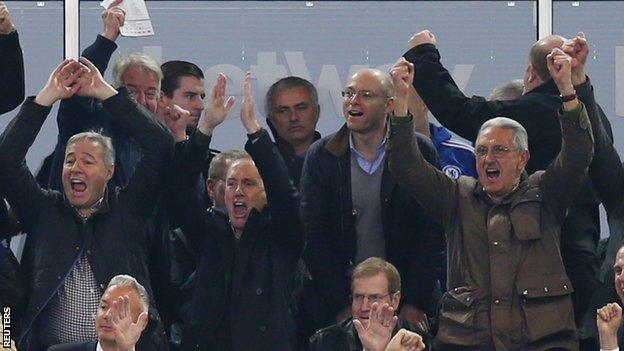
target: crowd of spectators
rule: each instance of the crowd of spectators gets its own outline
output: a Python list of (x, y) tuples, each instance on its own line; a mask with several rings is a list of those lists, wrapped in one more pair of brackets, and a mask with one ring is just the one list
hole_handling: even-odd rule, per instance
[[(126, 53), (112, 63), (112, 83), (103, 79), (126, 16), (118, 0), (102, 13), (103, 31), (79, 58), (61, 61), (37, 95), (25, 98), (23, 52), (8, 7), (0, 1), (0, 114), (22, 107), (0, 136), (0, 295), (3, 347), (22, 350), (233, 350), (356, 350), (379, 351), (428, 350), (615, 350), (624, 342), (621, 305), (624, 301), (624, 167), (616, 150), (609, 120), (597, 102), (585, 66), (589, 48), (583, 32), (570, 39), (551, 34), (530, 47), (524, 77), (497, 86), (488, 98), (464, 95), (442, 63), (434, 33), (420, 30), (407, 41), (408, 49), (387, 72), (364, 67), (349, 76), (342, 92), (344, 125), (333, 134), (322, 136), (315, 130), (321, 110), (315, 85), (300, 77), (283, 77), (266, 92), (266, 130), (255, 113), (251, 73), (246, 73), (240, 110), (241, 129), (248, 135), (244, 149), (217, 151), (210, 141), (237, 102), (228, 93), (228, 78), (221, 73), (207, 90), (201, 66), (181, 59), (161, 63), (142, 53)], [(56, 101), (58, 132), (56, 147), (33, 175), (24, 159)], [(597, 205), (603, 203), (608, 216), (609, 238), (601, 244)], [(17, 234), (28, 235), (19, 263), (7, 244)], [(442, 124), (430, 123), (430, 113)]]

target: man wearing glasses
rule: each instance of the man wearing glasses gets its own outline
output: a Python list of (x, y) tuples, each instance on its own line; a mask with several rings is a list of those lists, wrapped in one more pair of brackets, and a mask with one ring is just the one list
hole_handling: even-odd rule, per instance
[(475, 144), (478, 179), (462, 177), (454, 181), (424, 161), (413, 139), (413, 124), (407, 108), (407, 95), (414, 76), (414, 65), (401, 58), (391, 70), (397, 94), (388, 140), (389, 167), (398, 182), (444, 226), (448, 245), (448, 290), (442, 298), (436, 344), (436, 350), (575, 350), (579, 348), (571, 299), (572, 288), (561, 258), (560, 241), (564, 218), (578, 191), (587, 179), (587, 171), (593, 155), (592, 131), (586, 108), (577, 98), (571, 78), (571, 57), (556, 47), (547, 57), (549, 72), (561, 95), (558, 115), (562, 136), (561, 151), (545, 171), (539, 171), (527, 176), (525, 169), (529, 160), (528, 131), (519, 123), (509, 118), (499, 117), (486, 121), (478, 131)]
[[(307, 241), (304, 257), (319, 295), (321, 307), (325, 315), (318, 327), (340, 322), (352, 315), (349, 293), (349, 278), (354, 267), (369, 257), (383, 257), (396, 266), (404, 280), (402, 292), (404, 304), (400, 307), (401, 316), (414, 323), (423, 322), (428, 308), (432, 307), (431, 294), (435, 284), (443, 246), (443, 236), (441, 230), (390, 176), (386, 160), (386, 116), (394, 109), (393, 84), (388, 74), (374, 69), (362, 69), (350, 77), (343, 92), (343, 111), (346, 123), (338, 132), (318, 140), (309, 148), (304, 165), (301, 182), (302, 212)], [(428, 160), (437, 165), (437, 155), (431, 142), (419, 134), (418, 142)]]
[[(388, 262), (378, 257), (370, 257), (355, 267), (351, 281), (351, 306), (352, 316), (346, 320), (318, 331), (310, 339), (310, 351), (320, 350), (327, 351), (346, 351), (363, 350), (363, 344), (370, 346), (371, 337), (366, 334), (371, 334), (373, 328), (377, 329), (376, 335), (385, 335), (385, 343), (402, 328), (415, 332), (425, 339), (424, 344), (429, 347), (429, 337), (423, 329), (401, 319), (397, 319), (393, 314), (398, 309), (401, 298), (401, 278), (396, 268)], [(382, 305), (388, 305), (387, 312), (382, 309)], [(381, 315), (378, 326), (375, 319)]]

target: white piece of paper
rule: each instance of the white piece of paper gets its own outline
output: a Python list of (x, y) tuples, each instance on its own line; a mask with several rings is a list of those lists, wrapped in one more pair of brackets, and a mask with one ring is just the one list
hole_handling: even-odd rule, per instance
[[(123, 0), (118, 6), (125, 11), (125, 18), (124, 25), (120, 29), (120, 33), (122, 36), (137, 37), (155, 35), (146, 5), (144, 0)], [(107, 9), (115, 0), (103, 0), (100, 4), (103, 8)]]

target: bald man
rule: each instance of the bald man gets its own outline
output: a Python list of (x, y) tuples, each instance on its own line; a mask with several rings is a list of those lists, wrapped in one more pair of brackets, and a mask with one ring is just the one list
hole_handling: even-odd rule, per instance
[[(346, 123), (339, 131), (316, 142), (309, 148), (304, 165), (301, 184), (302, 212), (307, 241), (304, 257), (319, 297), (319, 308), (326, 313), (319, 327), (340, 322), (351, 316), (350, 285), (350, 273), (357, 264), (370, 257), (382, 257), (395, 265), (403, 278), (401, 317), (415, 324), (425, 321), (424, 313), (431, 305), (430, 298), (435, 282), (443, 246), (441, 228), (431, 222), (422, 209), (393, 180), (388, 171), (385, 154), (386, 117), (393, 110), (394, 100), (393, 84), (388, 74), (374, 69), (361, 69), (349, 78), (343, 92), (343, 112)], [(418, 141), (429, 161), (437, 164), (437, 155), (430, 141), (419, 134)]]

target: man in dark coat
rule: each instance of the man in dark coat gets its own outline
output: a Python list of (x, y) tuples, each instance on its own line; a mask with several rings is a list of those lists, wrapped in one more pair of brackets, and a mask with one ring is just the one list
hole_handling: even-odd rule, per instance
[(227, 218), (218, 211), (205, 211), (200, 202), (190, 203), (196, 188), (196, 180), (203, 167), (202, 157), (207, 151), (213, 129), (223, 121), (233, 103), (233, 98), (225, 99), (226, 77), (220, 74), (211, 93), (211, 100), (194, 133), (186, 145), (177, 145), (175, 167), (181, 170), (172, 193), (182, 227), (192, 245), (200, 249), (192, 306), (182, 341), (182, 350), (295, 350), (295, 327), (292, 312), (291, 289), (303, 244), (301, 222), (299, 218), (299, 197), (281, 157), (266, 131), (260, 127), (255, 117), (251, 93), (251, 83), (249, 73), (245, 80), (241, 119), (249, 138), (246, 148), (252, 158), (234, 161), (227, 169), (225, 199)]
[[(305, 160), (301, 181), (302, 215), (306, 233), (306, 246), (304, 257), (320, 299), (319, 308), (325, 315), (318, 328), (341, 321), (351, 316), (349, 294), (350, 273), (358, 263), (369, 257), (384, 257), (397, 267), (403, 278), (401, 316), (415, 324), (425, 320), (424, 312), (431, 313), (435, 305), (430, 301), (440, 267), (444, 241), (441, 228), (426, 215), (424, 209), (409, 197), (403, 188), (397, 185), (388, 170), (385, 155), (386, 118), (394, 103), (392, 82), (387, 74), (378, 70), (364, 69), (351, 76), (344, 91), (343, 111), (346, 123), (338, 132), (320, 139), (311, 146)], [(418, 141), (429, 161), (437, 165), (437, 155), (430, 141), (419, 134)]]
[[(531, 157), (526, 169), (529, 174), (539, 170), (544, 170), (560, 151), (561, 135), (557, 114), (560, 104), (559, 91), (550, 77), (546, 65), (546, 56), (554, 47), (560, 47), (571, 53), (577, 50), (567, 39), (557, 35), (548, 36), (534, 43), (529, 54), (529, 58), (524, 77), (524, 94), (517, 99), (504, 101), (498, 100), (489, 101), (479, 96), (467, 97), (458, 88), (447, 69), (442, 66), (434, 34), (426, 30), (413, 35), (408, 42), (408, 50), (403, 56), (415, 66), (415, 78), (413, 84), (417, 91), (438, 121), (448, 129), (469, 140), (474, 140), (480, 127), (485, 121), (500, 116), (506, 116), (519, 122), (527, 131), (529, 138)], [(565, 266), (575, 290), (573, 300), (575, 307), (575, 320), (579, 323), (596, 283), (595, 275), (598, 268), (597, 246), (600, 236), (598, 206), (599, 202), (589, 180), (579, 193), (566, 218), (563, 229), (561, 248)], [(577, 90), (584, 90), (579, 87), (587, 84), (584, 68), (585, 60), (575, 60), (573, 66), (573, 83)], [(579, 95), (580, 100), (586, 98)]]
[[(398, 271), (392, 264), (380, 258), (371, 257), (356, 266), (351, 277), (351, 302), (352, 317), (340, 323), (319, 330), (310, 338), (309, 351), (363, 351), (362, 343), (366, 343), (371, 337), (367, 334), (377, 334), (384, 337), (386, 343), (401, 329), (406, 329), (415, 332), (425, 339), (424, 343), (429, 350), (431, 337), (420, 327), (414, 325), (402, 319), (392, 318), (394, 312), (398, 309), (401, 297), (401, 279)], [(388, 305), (391, 309), (388, 320), (381, 323), (382, 328), (374, 324), (381, 311), (377, 310), (384, 304)]]
[[(125, 88), (117, 90), (104, 81), (94, 65), (82, 57), (81, 62), (66, 60), (52, 74), (47, 84), (37, 96), (26, 101), (17, 117), (7, 126), (0, 143), (0, 179), (1, 189), (30, 237), (33, 253), (23, 262), (29, 288), (20, 344), (21, 349), (36, 349), (66, 341), (87, 340), (96, 337), (91, 316), (108, 281), (117, 274), (132, 274), (152, 294), (146, 261), (147, 241), (145, 230), (145, 221), (151, 213), (158, 194), (161, 174), (172, 153), (173, 139), (166, 129), (152, 118), (147, 110), (137, 105)], [(119, 192), (107, 190), (107, 184), (114, 172), (114, 151), (110, 139), (94, 132), (81, 133), (69, 140), (62, 175), (63, 193), (41, 189), (26, 166), (24, 158), (55, 101), (70, 97), (78, 91), (83, 95), (100, 99), (118, 127), (135, 138), (142, 148), (142, 157), (137, 167), (134, 178)], [(161, 349), (162, 335), (151, 332), (143, 338), (142, 349)], [(152, 304), (150, 314), (157, 317), (157, 311)]]

